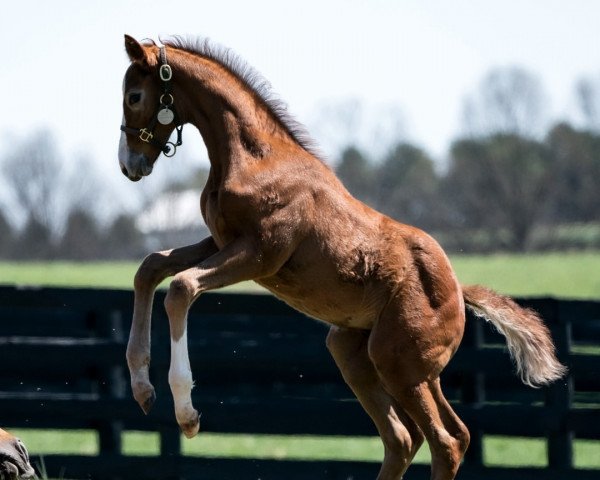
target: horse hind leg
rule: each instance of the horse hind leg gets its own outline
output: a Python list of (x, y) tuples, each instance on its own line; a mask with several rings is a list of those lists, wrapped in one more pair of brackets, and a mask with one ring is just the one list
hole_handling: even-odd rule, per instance
[(377, 480), (396, 480), (401, 479), (424, 440), (423, 435), (418, 427), (393, 398), (385, 391), (367, 354), (367, 347), (369, 332), (365, 331), (332, 327), (327, 337), (327, 346), (343, 377), (375, 424), (384, 445), (384, 458)]
[[(368, 351), (369, 357), (373, 363), (386, 391), (396, 400), (422, 431), (429, 445), (432, 457), (431, 472), (431, 480), (454, 480), (469, 442), (469, 434), (467, 428), (452, 409), (442, 393), (439, 378), (439, 374), (445, 365), (455, 347), (454, 343), (445, 341), (436, 343), (432, 340), (438, 332), (425, 329), (412, 328), (409, 335), (399, 325), (406, 325), (405, 319), (399, 324), (397, 314), (388, 314), (381, 318), (373, 330), (369, 339)], [(436, 325), (422, 316), (419, 322), (413, 322), (411, 326)], [(448, 321), (444, 327), (450, 327)]]
[(415, 385), (408, 384), (397, 380), (401, 374), (397, 371), (391, 376), (387, 371), (377, 368), (386, 388), (394, 397), (420, 428), (428, 442), (432, 456), (431, 475), (432, 480), (454, 480), (469, 442), (469, 433), (466, 427), (449, 405), (442, 392), (438, 378), (431, 381), (427, 380)]

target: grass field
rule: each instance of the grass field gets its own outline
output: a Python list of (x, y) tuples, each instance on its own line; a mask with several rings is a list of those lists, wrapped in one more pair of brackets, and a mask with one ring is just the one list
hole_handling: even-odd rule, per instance
[[(574, 252), (530, 255), (499, 254), (486, 256), (480, 255), (454, 255), (451, 259), (460, 281), (466, 284), (476, 283), (488, 286), (506, 294), (524, 296), (554, 296), (564, 298), (600, 298), (600, 252)], [(60, 262), (0, 262), (0, 284), (28, 284), (50, 286), (69, 286), (119, 288), (132, 288), (133, 277), (138, 266), (138, 262), (102, 262), (82, 263)], [(251, 281), (224, 289), (231, 291), (262, 292), (261, 288)]]
[[(288, 459), (347, 460), (380, 462), (383, 457), (383, 447), (378, 437), (334, 437), (251, 435), (233, 435), (202, 433), (197, 437), (191, 440), (182, 439), (183, 453), (187, 456)], [(522, 466), (543, 467), (547, 465), (547, 448), (545, 439), (489, 436), (484, 439), (484, 462), (490, 466)], [(94, 431), (60, 431), (17, 429), (10, 431), (25, 442), (31, 452), (41, 455), (56, 453), (65, 454), (96, 455), (98, 451), (98, 441)], [(125, 454), (150, 456), (159, 455), (159, 434), (140, 432), (125, 432), (123, 438), (123, 450)], [(576, 440), (574, 444), (575, 448), (575, 467), (580, 468), (591, 468), (600, 469), (600, 442)], [(429, 449), (424, 445), (417, 454), (414, 463), (426, 464), (430, 462)]]

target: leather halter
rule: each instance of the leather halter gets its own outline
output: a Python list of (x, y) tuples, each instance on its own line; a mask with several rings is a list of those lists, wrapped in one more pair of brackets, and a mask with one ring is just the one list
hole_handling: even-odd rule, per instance
[[(136, 136), (143, 142), (148, 143), (156, 147), (167, 157), (172, 157), (176, 152), (176, 148), (182, 144), (182, 131), (183, 125), (178, 123), (178, 118), (174, 106), (174, 99), (172, 93), (172, 86), (170, 82), (172, 78), (172, 70), (170, 66), (167, 62), (165, 46), (160, 47), (160, 55), (161, 65), (159, 71), (159, 76), (162, 82), (163, 94), (160, 96), (158, 108), (149, 126), (142, 128), (137, 128), (121, 125), (120, 130), (127, 134)], [(154, 130), (159, 122), (167, 125), (171, 123), (175, 123), (175, 129), (177, 133), (177, 141), (174, 143), (167, 140), (164, 143), (156, 139), (154, 134)], [(159, 114), (166, 110), (172, 112), (172, 119), (166, 123), (160, 121)]]

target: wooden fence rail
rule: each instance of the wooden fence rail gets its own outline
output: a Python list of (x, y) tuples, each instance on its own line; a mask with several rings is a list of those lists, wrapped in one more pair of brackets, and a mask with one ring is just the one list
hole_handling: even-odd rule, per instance
[[(364, 462), (202, 458), (183, 456), (167, 382), (169, 355), (168, 324), (162, 308), (163, 293), (157, 293), (153, 318), (151, 376), (157, 388), (158, 400), (149, 416), (144, 416), (131, 397), (124, 356), (132, 306), (131, 291), (82, 289), (0, 287), (0, 425), (13, 428), (92, 429), (99, 433), (99, 455), (44, 455), (44, 461), (51, 477), (66, 469), (66, 478), (123, 479), (373, 479), (379, 464)], [(269, 295), (211, 294), (202, 295), (191, 310), (189, 321), (189, 348), (196, 386), (193, 393), (194, 403), (202, 412), (203, 432), (265, 434), (371, 436), (377, 434), (371, 422), (348, 390), (324, 346), (326, 327), (303, 316)], [(569, 366), (569, 376), (551, 387), (537, 390), (524, 387), (515, 376), (503, 339), (483, 322), (469, 318), (463, 343), (441, 379), (448, 397), (471, 431), (472, 441), (459, 479), (577, 479), (600, 479), (600, 471), (573, 468), (573, 439), (600, 439), (600, 302), (532, 299), (519, 302), (539, 310), (552, 331), (561, 361)], [(491, 468), (484, 463), (483, 435), (503, 435), (547, 438), (548, 468)], [(122, 451), (121, 439), (123, 430), (156, 431), (160, 436), (160, 455), (154, 457), (126, 456)], [(417, 480), (429, 478), (428, 466), (412, 465), (406, 477)]]

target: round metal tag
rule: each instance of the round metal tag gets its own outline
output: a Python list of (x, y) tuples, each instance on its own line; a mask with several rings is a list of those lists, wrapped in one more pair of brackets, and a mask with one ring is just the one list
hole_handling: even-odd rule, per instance
[(174, 118), (174, 114), (173, 111), (167, 108), (164, 108), (158, 111), (157, 118), (158, 122), (162, 124), (163, 125), (167, 125), (173, 122)]

